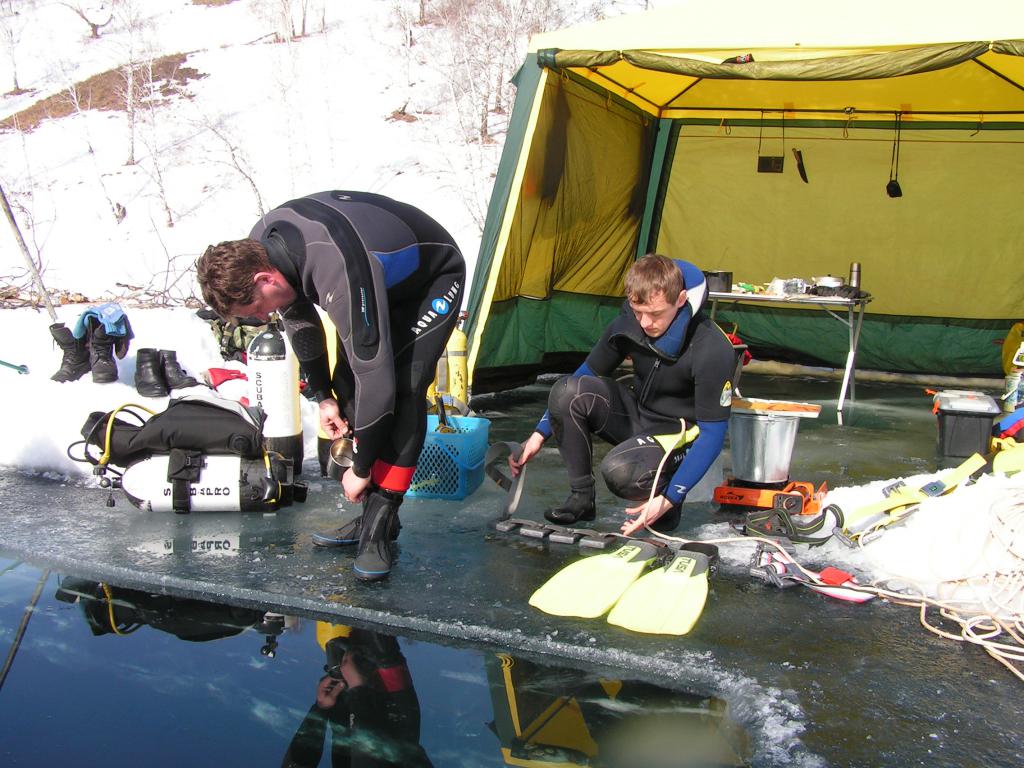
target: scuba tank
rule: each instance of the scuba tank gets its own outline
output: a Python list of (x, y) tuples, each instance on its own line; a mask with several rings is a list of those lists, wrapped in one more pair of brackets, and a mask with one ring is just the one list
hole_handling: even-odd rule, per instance
[[(123, 490), (133, 505), (146, 510), (185, 513), (193, 510), (214, 511), (251, 511), (270, 512), (306, 499), (307, 486), (295, 480), (292, 460), (263, 447), (263, 412), (207, 393), (197, 393), (171, 399), (166, 410), (157, 414), (139, 405), (124, 405), (110, 412), (92, 412), (81, 430), (83, 439), (68, 447), (68, 457), (91, 465), (102, 489)], [(84, 456), (77, 458), (71, 450), (81, 444)], [(115, 505), (112, 492), (106, 504)]]
[(183, 512), (180, 495), (187, 494), (187, 511), (255, 511), (270, 512), (305, 498), (304, 487), (297, 493), (291, 461), (277, 452), (268, 452), (265, 459), (247, 459), (239, 456), (209, 455), (199, 457), (200, 468), (197, 479), (188, 481), (188, 488), (177, 493), (170, 476), (173, 468), (174, 455), (155, 455), (129, 465), (124, 471), (118, 484), (130, 502), (139, 509), (157, 512)]
[(292, 461), (295, 474), (300, 474), (303, 460), (303, 439), (299, 395), (299, 363), (280, 326), (275, 318), (266, 330), (251, 341), (247, 354), (250, 404), (266, 412), (266, 419), (263, 430), (267, 450), (276, 451)]
[(437, 364), (436, 376), (427, 392), (427, 401), (432, 405), (436, 402), (436, 398), (440, 396), (445, 407), (452, 410), (463, 416), (470, 413), (468, 389), (467, 337), (462, 327), (469, 313), (464, 311), (460, 315), (458, 324), (452, 332), (445, 349)]

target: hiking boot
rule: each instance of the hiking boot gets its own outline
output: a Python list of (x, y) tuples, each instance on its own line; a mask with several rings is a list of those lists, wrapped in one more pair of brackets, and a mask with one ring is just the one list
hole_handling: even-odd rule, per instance
[(139, 394), (145, 397), (167, 397), (169, 390), (168, 385), (164, 375), (161, 354), (158, 350), (151, 348), (145, 348), (137, 350), (136, 357), (135, 386)]
[[(331, 548), (358, 544), (361, 533), (363, 512), (352, 513), (342, 522), (341, 526), (332, 531), (316, 532), (312, 534), (312, 542), (316, 547)], [(392, 541), (397, 540), (401, 525), (396, 512), (394, 523), (391, 528), (390, 537)]]
[(63, 323), (57, 323), (48, 327), (53, 339), (62, 351), (63, 355), (59, 369), (50, 379), (62, 383), (77, 380), (90, 370), (90, 357), (87, 339), (77, 339)]
[(382, 489), (377, 489), (369, 493), (363, 513), (357, 554), (353, 565), (356, 578), (365, 581), (376, 581), (384, 579), (389, 575), (395, 555), (394, 539), (397, 538), (398, 520), (397, 512), (403, 495)]
[(160, 350), (159, 352), (164, 378), (169, 390), (198, 386), (198, 382), (195, 378), (189, 375), (182, 369), (177, 360), (175, 351), (167, 350)]
[(593, 521), (596, 516), (596, 506), (594, 489), (573, 490), (565, 502), (559, 506), (547, 509), (544, 513), (544, 517), (551, 522), (563, 525), (571, 525), (581, 521)]
[(94, 383), (112, 383), (118, 381), (118, 371), (116, 362), (114, 358), (114, 346), (117, 340), (116, 338), (107, 334), (105, 328), (98, 324), (91, 324), (89, 334), (89, 348), (90, 366), (92, 373), (92, 379)]

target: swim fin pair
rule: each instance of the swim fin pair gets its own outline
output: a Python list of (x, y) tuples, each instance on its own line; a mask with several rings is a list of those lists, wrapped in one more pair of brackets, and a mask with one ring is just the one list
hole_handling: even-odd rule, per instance
[(551, 615), (596, 618), (609, 611), (608, 622), (638, 632), (657, 634), (684, 635), (690, 631), (702, 613), (708, 590), (709, 557), (704, 553), (680, 549), (667, 564), (643, 575), (650, 565), (661, 557), (662, 549), (648, 541), (634, 540), (611, 552), (590, 556), (574, 562), (554, 575), (531, 596), (529, 604)]

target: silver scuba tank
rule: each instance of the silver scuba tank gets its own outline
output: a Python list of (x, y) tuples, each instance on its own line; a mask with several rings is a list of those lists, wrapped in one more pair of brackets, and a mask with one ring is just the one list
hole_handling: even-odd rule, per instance
[(262, 408), (266, 415), (263, 431), (266, 449), (278, 452), (292, 461), (295, 474), (301, 474), (303, 455), (303, 439), (300, 409), (299, 380), (299, 363), (277, 320), (271, 322), (267, 330), (256, 337), (250, 343), (247, 354), (250, 406)]

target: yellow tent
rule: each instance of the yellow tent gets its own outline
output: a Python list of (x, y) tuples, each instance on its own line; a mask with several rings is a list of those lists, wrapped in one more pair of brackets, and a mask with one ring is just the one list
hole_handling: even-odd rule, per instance
[[(852, 261), (862, 264), (862, 287), (873, 295), (861, 339), (859, 366), (913, 372), (999, 374), (1000, 341), (1021, 312), (1018, 299), (1024, 280), (1024, 228), (1018, 223), (1016, 187), (1024, 172), (1024, 3), (995, 0), (962, 3), (869, 1), (847, 4), (793, 1), (691, 2), (536, 36), (517, 79), (518, 94), (488, 216), (470, 300), (470, 363), (477, 391), (535, 373), (574, 365), (621, 303), (622, 278), (635, 257), (654, 250), (755, 285), (779, 278), (846, 275)], [(721, 317), (739, 323), (741, 336), (754, 347), (839, 366), (845, 357), (847, 329), (819, 312), (740, 305)], [(886, 194), (891, 179), (897, 179), (903, 196)]]

